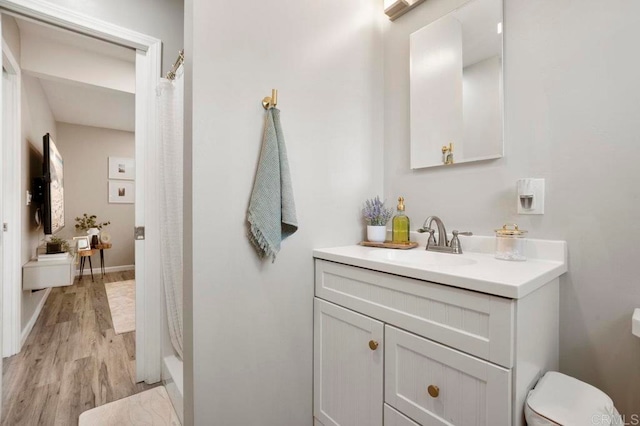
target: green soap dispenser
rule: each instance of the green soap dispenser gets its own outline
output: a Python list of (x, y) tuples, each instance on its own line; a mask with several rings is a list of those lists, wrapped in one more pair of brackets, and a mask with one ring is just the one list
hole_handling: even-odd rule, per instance
[(392, 221), (392, 242), (395, 243), (405, 244), (410, 242), (410, 236), (409, 232), (410, 228), (410, 221), (405, 212), (404, 198), (399, 196), (398, 201), (397, 212)]

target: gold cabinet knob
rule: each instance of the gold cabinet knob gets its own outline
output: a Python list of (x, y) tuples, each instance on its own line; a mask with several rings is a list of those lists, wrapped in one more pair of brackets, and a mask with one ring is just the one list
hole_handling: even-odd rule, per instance
[(378, 348), (379, 344), (379, 343), (373, 340), (370, 340), (369, 343), (369, 348), (372, 350), (376, 350)]
[(437, 398), (439, 395), (439, 387), (434, 385), (429, 385), (427, 390), (428, 390), (429, 395), (434, 398)]

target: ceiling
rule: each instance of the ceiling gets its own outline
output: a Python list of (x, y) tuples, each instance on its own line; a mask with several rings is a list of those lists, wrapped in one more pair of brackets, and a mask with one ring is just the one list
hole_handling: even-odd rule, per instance
[(133, 132), (135, 128), (135, 94), (94, 87), (84, 84), (77, 84), (66, 82), (41, 79), (41, 83), (50, 107), (56, 121), (66, 123), (114, 129)]
[(16, 17), (16, 21), (22, 37), (24, 35), (37, 37), (86, 50), (92, 52), (96, 52), (130, 62), (135, 62), (135, 50), (128, 48), (70, 31), (48, 25), (48, 24), (34, 22)]
[[(34, 76), (40, 81), (55, 120), (61, 122), (134, 132), (135, 128), (135, 94), (125, 91), (111, 89), (97, 82), (93, 84), (75, 79), (71, 72), (67, 75), (49, 75), (41, 70), (29, 73), (29, 69), (23, 69), (24, 73)], [(43, 43), (57, 45), (61, 55), (74, 55), (73, 60), (89, 62), (98, 54), (109, 58), (113, 58), (120, 62), (135, 63), (135, 50), (123, 47), (87, 36), (43, 24), (16, 18), (22, 40), (29, 40), (33, 43), (22, 43), (22, 55), (26, 56), (24, 49)], [(81, 72), (96, 75), (105, 73), (104, 68), (99, 69), (100, 73), (83, 68)], [(85, 59), (80, 57), (86, 55)]]

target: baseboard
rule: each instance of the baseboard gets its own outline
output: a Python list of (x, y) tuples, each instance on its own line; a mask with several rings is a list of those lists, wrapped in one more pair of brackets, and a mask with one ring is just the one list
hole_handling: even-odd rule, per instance
[(36, 322), (50, 293), (53, 288), (46, 288), (44, 296), (38, 304), (32, 316), (26, 326), (22, 331), (21, 336), (20, 350), (21, 350), (29, 335), (35, 325)]
[[(105, 273), (116, 272), (120, 272), (124, 271), (135, 270), (135, 265), (123, 265), (119, 266), (105, 267)], [(83, 276), (90, 276), (91, 272), (90, 268), (85, 263), (85, 268), (83, 272)], [(99, 265), (93, 268), (94, 269), (93, 274), (100, 274), (100, 269)], [(76, 276), (80, 275), (79, 268), (76, 271)]]

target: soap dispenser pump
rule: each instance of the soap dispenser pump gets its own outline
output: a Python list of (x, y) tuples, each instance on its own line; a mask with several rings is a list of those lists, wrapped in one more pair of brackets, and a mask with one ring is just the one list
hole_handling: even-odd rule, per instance
[(397, 212), (392, 221), (392, 242), (398, 244), (406, 244), (410, 242), (409, 230), (410, 228), (410, 221), (405, 212), (404, 197), (399, 197), (398, 199)]

